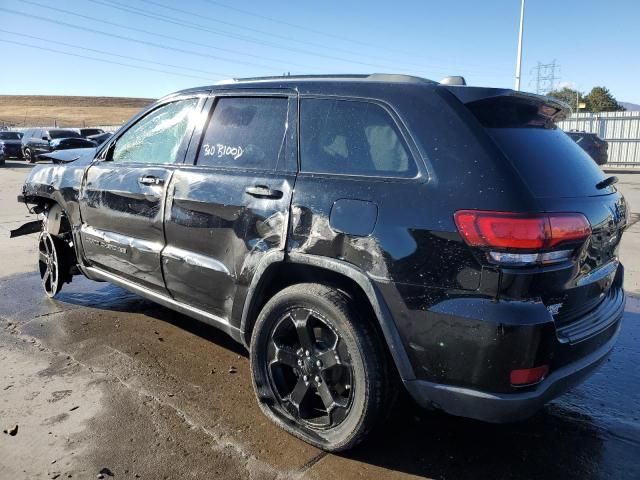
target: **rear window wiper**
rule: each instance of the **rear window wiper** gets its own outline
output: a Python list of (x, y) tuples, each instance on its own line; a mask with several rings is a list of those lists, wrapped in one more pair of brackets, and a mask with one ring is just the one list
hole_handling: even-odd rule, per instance
[(616, 176), (611, 176), (597, 183), (596, 186), (597, 189), (603, 189), (612, 185), (618, 182), (618, 177)]

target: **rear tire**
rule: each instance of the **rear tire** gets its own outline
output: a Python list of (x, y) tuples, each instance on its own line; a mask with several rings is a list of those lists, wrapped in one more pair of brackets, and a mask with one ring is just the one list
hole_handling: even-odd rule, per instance
[(253, 384), (259, 404), (264, 414), (286, 431), (315, 446), (328, 451), (340, 451), (350, 449), (363, 440), (384, 415), (387, 405), (390, 376), (387, 372), (388, 359), (378, 334), (365, 318), (360, 318), (353, 301), (336, 289), (324, 285), (309, 283), (291, 286), (277, 293), (262, 309), (252, 334), (250, 353)]

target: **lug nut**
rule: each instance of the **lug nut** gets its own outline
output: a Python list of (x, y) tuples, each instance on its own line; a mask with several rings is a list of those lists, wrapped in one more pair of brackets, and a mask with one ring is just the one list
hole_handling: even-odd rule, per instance
[(308, 381), (308, 377), (307, 375), (303, 375), (303, 379), (306, 383)]
[(311, 351), (307, 350), (306, 349), (305, 354), (308, 358), (310, 356), (310, 352)]
[(319, 376), (315, 376), (315, 379), (314, 379), (316, 383), (321, 383), (322, 381), (321, 377)]
[(321, 360), (317, 360), (316, 362), (316, 366), (318, 367), (322, 367), (322, 365), (323, 365)]
[(302, 366), (303, 365), (303, 361), (299, 359), (297, 362), (298, 366)]

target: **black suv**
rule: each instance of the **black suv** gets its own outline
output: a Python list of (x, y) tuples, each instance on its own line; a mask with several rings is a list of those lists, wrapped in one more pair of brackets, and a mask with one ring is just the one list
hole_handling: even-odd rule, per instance
[(68, 129), (60, 129), (30, 128), (25, 131), (22, 140), (22, 150), (24, 159), (30, 163), (35, 163), (40, 154), (47, 153), (58, 150), (95, 147), (96, 143), (90, 140), (85, 139), (76, 131)]
[(221, 329), (249, 348), (254, 387), (260, 407), (278, 425), (308, 442), (334, 452), (352, 447), (382, 418), (402, 386), (423, 406), (491, 422), (514, 421), (531, 415), (548, 401), (585, 379), (609, 355), (618, 334), (624, 307), (623, 270), (616, 255), (628, 213), (624, 198), (588, 156), (553, 123), (564, 115), (564, 105), (547, 98), (510, 90), (446, 85), (414, 77), (375, 74), (370, 76), (294, 77), (240, 80), (181, 92), (165, 97), (131, 120), (106, 144), (67, 164), (37, 167), (30, 175), (19, 199), (43, 214), (44, 222), (24, 225), (14, 235), (39, 231), (39, 269), (45, 291), (53, 297), (77, 270), (91, 279), (110, 282)]
[(592, 159), (599, 165), (605, 165), (608, 160), (608, 142), (600, 138), (597, 134), (574, 130), (567, 132), (567, 135), (580, 146), (583, 150), (587, 152)]
[(18, 158), (22, 158), (22, 133), (13, 131), (0, 131), (0, 150), (4, 150), (4, 156), (7, 158), (11, 157)]

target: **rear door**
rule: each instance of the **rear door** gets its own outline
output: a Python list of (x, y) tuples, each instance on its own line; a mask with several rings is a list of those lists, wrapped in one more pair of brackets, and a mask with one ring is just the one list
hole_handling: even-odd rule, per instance
[(163, 267), (167, 288), (175, 299), (207, 311), (225, 320), (230, 319), (235, 297), (244, 295), (257, 266), (270, 254), (282, 252), (285, 247), (289, 207), (296, 174), (296, 127), (297, 109), (295, 92), (246, 91), (219, 93), (209, 101), (210, 113), (199, 138), (192, 141), (188, 157), (192, 166), (180, 168), (172, 179), (165, 217), (166, 247), (162, 254)]
[(177, 166), (183, 162), (199, 109), (204, 102), (204, 97), (193, 95), (173, 99), (155, 107), (121, 133), (103, 152), (104, 156), (87, 169), (79, 200), (82, 219), (81, 235), (85, 256), (90, 264), (156, 291), (165, 292), (160, 260), (160, 253), (164, 245), (163, 218), (166, 189)]

